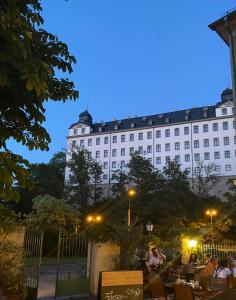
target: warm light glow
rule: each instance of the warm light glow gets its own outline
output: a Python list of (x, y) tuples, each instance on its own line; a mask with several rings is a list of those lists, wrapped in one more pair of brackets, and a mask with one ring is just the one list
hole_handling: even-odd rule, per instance
[(102, 221), (102, 217), (99, 215), (97, 215), (96, 218), (96, 222), (101, 222)]
[(133, 196), (135, 196), (136, 192), (136, 190), (132, 188), (128, 190), (128, 195), (132, 197)]
[(93, 221), (93, 216), (89, 215), (86, 219), (88, 223), (89, 221), (89, 223)]
[(206, 215), (212, 216), (216, 216), (217, 214), (217, 210), (215, 209), (209, 209), (206, 211)]
[(89, 215), (88, 217), (87, 215), (86, 221), (89, 223), (98, 223), (102, 221), (102, 216), (100, 215)]
[(190, 248), (193, 248), (197, 246), (197, 241), (195, 240), (189, 240), (189, 242), (188, 243)]

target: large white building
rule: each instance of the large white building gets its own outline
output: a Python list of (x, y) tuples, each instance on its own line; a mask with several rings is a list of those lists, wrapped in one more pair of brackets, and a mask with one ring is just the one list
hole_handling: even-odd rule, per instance
[(181, 164), (181, 168), (189, 170), (189, 177), (193, 178), (199, 161), (203, 161), (205, 165), (211, 163), (215, 163), (215, 174), (225, 179), (234, 177), (236, 174), (236, 139), (233, 102), (231, 89), (225, 89), (221, 95), (221, 100), (215, 105), (195, 108), (147, 116), (130, 118), (99, 123), (93, 123), (92, 116), (86, 111), (80, 114), (79, 121), (71, 125), (67, 139), (67, 145), (68, 149), (76, 145), (86, 148), (96, 160), (102, 164), (103, 170), (103, 183), (107, 185), (114, 183), (112, 175), (114, 171), (121, 168), (125, 170), (130, 158), (130, 154), (137, 151), (152, 163), (155, 168), (162, 169), (168, 160), (175, 160)]

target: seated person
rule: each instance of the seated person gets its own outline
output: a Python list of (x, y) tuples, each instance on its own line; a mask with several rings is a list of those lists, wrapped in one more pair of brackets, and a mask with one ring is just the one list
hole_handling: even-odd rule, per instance
[(212, 277), (214, 272), (218, 265), (218, 257), (214, 256), (213, 256), (209, 259), (211, 260), (207, 263), (205, 268), (203, 272), (205, 272), (203, 273), (209, 276)]
[(166, 257), (157, 247), (153, 247), (155, 248), (152, 248), (152, 253), (149, 258), (148, 263), (153, 272), (158, 272), (160, 269), (163, 263), (166, 259)]
[(185, 273), (186, 281), (189, 282), (190, 280), (194, 280), (195, 267), (197, 266), (197, 255), (195, 253), (191, 253), (190, 255), (188, 264), (186, 268), (186, 275)]
[(182, 253), (178, 253), (177, 257), (173, 260), (172, 265), (170, 270), (171, 274), (171, 276), (178, 277), (180, 277), (184, 272), (185, 264), (183, 262), (183, 255)]
[(221, 261), (219, 265), (216, 268), (213, 274), (213, 278), (227, 278), (230, 274), (231, 276), (232, 272), (227, 266), (227, 261)]

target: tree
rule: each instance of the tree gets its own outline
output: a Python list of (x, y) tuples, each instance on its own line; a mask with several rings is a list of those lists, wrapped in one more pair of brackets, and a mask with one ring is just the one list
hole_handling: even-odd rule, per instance
[[(0, 197), (7, 199), (17, 199), (19, 196), (17, 190), (16, 184), (24, 188), (30, 186), (28, 167), (28, 161), (21, 156), (15, 154), (8, 149), (7, 140), (11, 138), (25, 146), (30, 150), (36, 149), (47, 150), (50, 142), (50, 136), (42, 124), (45, 120), (45, 112), (44, 103), (49, 100), (58, 101), (65, 101), (69, 98), (74, 100), (78, 98), (78, 92), (74, 88), (74, 83), (67, 78), (62, 77), (63, 72), (72, 73), (72, 64), (76, 62), (75, 57), (70, 54), (67, 45), (59, 40), (58, 37), (48, 32), (40, 27), (43, 23), (41, 12), (42, 8), (40, 4), (40, 0), (28, 0), (24, 1), (12, 0), (5, 0), (0, 2), (0, 86), (1, 90), (0, 95), (0, 109), (1, 113), (0, 124), (0, 164)], [(58, 70), (61, 71), (59, 77), (56, 74)]]
[(93, 190), (91, 194), (91, 197), (94, 205), (96, 205), (103, 193), (103, 189), (101, 185), (102, 181), (102, 174), (103, 174), (102, 170), (102, 166), (96, 161), (92, 161), (91, 166), (91, 179), (93, 186)]
[[(65, 181), (65, 193), (67, 200), (77, 208), (84, 212), (88, 209), (91, 204), (95, 204), (91, 200), (98, 201), (100, 194), (101, 196), (100, 185), (101, 167), (99, 163), (91, 157), (88, 151), (84, 148), (74, 147), (68, 154), (69, 157), (67, 165), (67, 170), (68, 176)], [(95, 191), (94, 183), (96, 183), (96, 189)]]

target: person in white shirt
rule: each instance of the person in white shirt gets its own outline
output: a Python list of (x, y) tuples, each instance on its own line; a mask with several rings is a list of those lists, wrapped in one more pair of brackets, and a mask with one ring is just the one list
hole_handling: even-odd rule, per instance
[(148, 260), (148, 263), (152, 270), (154, 271), (158, 271), (163, 263), (166, 259), (166, 256), (157, 248), (155, 247), (150, 250), (152, 250), (152, 254), (150, 256)]
[(232, 272), (227, 266), (227, 263), (225, 262), (221, 262), (220, 264), (215, 270), (213, 274), (213, 278), (226, 278), (233, 273)]

